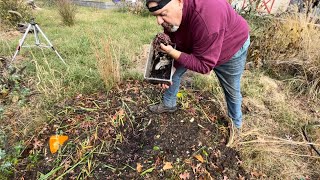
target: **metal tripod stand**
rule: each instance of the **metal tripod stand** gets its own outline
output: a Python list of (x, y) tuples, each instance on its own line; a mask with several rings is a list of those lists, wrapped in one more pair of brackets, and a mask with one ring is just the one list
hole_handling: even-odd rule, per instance
[[(65, 62), (57, 51), (53, 46), (49, 40), (43, 32), (38, 25), (34, 20), (34, 18), (32, 18), (30, 23), (29, 23), (27, 28), (22, 38), (22, 39), (19, 40), (19, 45), (18, 45), (15, 53), (11, 61), (12, 63), (21, 49), (23, 47), (35, 47), (33, 46), (42, 47), (50, 48), (54, 51), (64, 64), (66, 64)], [(31, 27), (34, 33), (35, 39), (35, 45), (33, 45), (23, 46), (24, 42), (26, 37), (31, 29)], [(38, 34), (40, 32), (49, 45), (41, 45), (40, 42)]]

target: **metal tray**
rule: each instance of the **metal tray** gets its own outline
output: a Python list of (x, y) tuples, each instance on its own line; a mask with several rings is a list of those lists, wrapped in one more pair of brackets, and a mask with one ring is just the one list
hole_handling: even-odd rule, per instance
[(154, 51), (152, 43), (151, 42), (150, 46), (145, 67), (144, 79), (148, 82), (154, 84), (164, 84), (171, 85), (172, 83), (172, 78), (174, 71), (173, 60), (172, 58), (170, 77), (169, 79), (165, 79), (157, 78), (150, 77), (152, 68), (153, 66), (153, 57)]

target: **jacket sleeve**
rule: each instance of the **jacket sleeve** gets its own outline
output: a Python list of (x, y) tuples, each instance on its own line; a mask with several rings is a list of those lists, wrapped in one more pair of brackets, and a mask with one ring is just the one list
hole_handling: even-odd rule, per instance
[(199, 73), (206, 74), (210, 72), (216, 65), (219, 59), (220, 54), (224, 37), (224, 30), (220, 30), (220, 31), (209, 35), (205, 32), (195, 34), (196, 39), (192, 40), (194, 41), (192, 48), (192, 52), (193, 53), (189, 54), (182, 52), (182, 53), (178, 59), (179, 64), (186, 68)]

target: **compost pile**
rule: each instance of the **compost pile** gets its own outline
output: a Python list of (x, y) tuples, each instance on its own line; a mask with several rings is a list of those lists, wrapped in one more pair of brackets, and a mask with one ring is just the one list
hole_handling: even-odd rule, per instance
[(167, 34), (163, 33), (159, 33), (159, 35), (158, 33), (154, 39), (152, 44), (155, 51), (157, 52), (161, 52), (161, 49), (160, 44), (163, 43), (165, 45), (173, 45), (173, 43), (172, 43), (170, 38)]
[(162, 51), (161, 48), (160, 44), (162, 43), (165, 45), (169, 45), (173, 46), (174, 45), (171, 41), (169, 36), (167, 34), (163, 33), (158, 33), (160, 34), (157, 34), (152, 43), (153, 48), (152, 67), (151, 65), (152, 68), (150, 72), (150, 77), (155, 78), (162, 79), (166, 79), (166, 80), (170, 79), (172, 63), (173, 63), (173, 59), (167, 54)]

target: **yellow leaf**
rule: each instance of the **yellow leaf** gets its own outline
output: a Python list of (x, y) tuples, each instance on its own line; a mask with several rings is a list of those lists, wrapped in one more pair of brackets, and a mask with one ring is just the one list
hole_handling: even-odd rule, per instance
[(49, 147), (52, 154), (56, 153), (60, 147), (64, 144), (64, 142), (68, 140), (68, 136), (60, 135), (53, 135), (55, 136), (51, 136), (49, 140)]
[(19, 100), (19, 96), (13, 96), (12, 99), (13, 104), (14, 103), (18, 101)]
[(173, 167), (171, 162), (165, 162), (165, 166), (164, 164), (163, 169), (164, 170), (172, 169)]
[(184, 162), (185, 163), (189, 165), (192, 164), (192, 160), (190, 159), (185, 159)]
[(202, 163), (204, 162), (204, 161), (203, 157), (199, 154), (194, 156), (194, 157)]
[(184, 95), (180, 92), (178, 92), (177, 95), (178, 98), (182, 98), (183, 96)]
[(137, 165), (136, 169), (138, 173), (142, 172), (142, 168), (143, 166), (139, 163), (137, 163)]
[(9, 93), (9, 90), (7, 89), (2, 89), (0, 93), (0, 94), (2, 97), (6, 97)]

